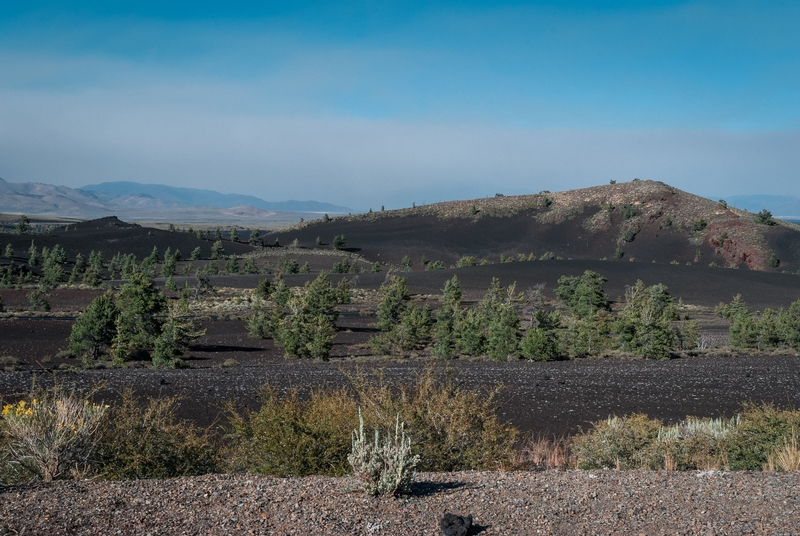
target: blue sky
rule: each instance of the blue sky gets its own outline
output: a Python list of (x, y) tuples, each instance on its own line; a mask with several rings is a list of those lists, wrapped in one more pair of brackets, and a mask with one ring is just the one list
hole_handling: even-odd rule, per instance
[(657, 179), (705, 196), (759, 193), (800, 195), (800, 5), (796, 2), (629, 2), (605, 2), (209, 2), (0, 2), (0, 176), (12, 182), (35, 181), (72, 186), (115, 180), (131, 180), (253, 194), (270, 200), (319, 199), (363, 209), (479, 196), (559, 190), (638, 178)]

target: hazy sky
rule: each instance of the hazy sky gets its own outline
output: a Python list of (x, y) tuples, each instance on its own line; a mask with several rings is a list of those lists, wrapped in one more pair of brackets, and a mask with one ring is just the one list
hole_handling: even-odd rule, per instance
[(0, 177), (13, 182), (36, 181), (75, 187), (105, 181), (130, 180), (252, 194), (269, 200), (316, 199), (360, 209), (401, 206), (461, 198), (558, 190), (640, 178), (660, 180), (701, 195), (718, 196), (755, 193), (800, 195), (800, 2), (752, 1), (687, 2), (669, 1), (418, 2), (414, 1), (308, 2), (141, 2), (0, 2)]

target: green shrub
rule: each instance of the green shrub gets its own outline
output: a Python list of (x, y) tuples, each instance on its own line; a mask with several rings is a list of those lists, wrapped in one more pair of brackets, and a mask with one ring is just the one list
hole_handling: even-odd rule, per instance
[(558, 281), (558, 287), (554, 294), (566, 304), (572, 314), (582, 317), (590, 316), (599, 310), (609, 310), (609, 304), (608, 297), (603, 290), (603, 284), (608, 280), (599, 274), (587, 269), (582, 276), (562, 276)]
[(477, 259), (473, 256), (462, 256), (457, 262), (456, 267), (466, 267), (477, 266)]
[(285, 275), (294, 274), (298, 274), (300, 269), (299, 262), (295, 259), (289, 259), (283, 258), (280, 262), (280, 272)]
[(634, 209), (633, 205), (627, 203), (623, 205), (623, 216), (625, 220), (628, 220), (632, 218), (636, 215), (635, 209)]
[(165, 290), (173, 292), (177, 292), (178, 288), (176, 283), (172, 276), (170, 276), (166, 279), (165, 284)]
[(559, 354), (571, 357), (584, 357), (598, 355), (612, 347), (613, 341), (610, 337), (612, 326), (612, 319), (606, 311), (600, 310), (590, 316), (585, 317), (567, 316), (564, 322), (565, 329), (559, 333)]
[(455, 327), (456, 316), (461, 313), (452, 306), (445, 304), (436, 311), (436, 316), (435, 323), (432, 330), (433, 344), (431, 351), (432, 355), (446, 359), (455, 357), (456, 338)]
[(299, 313), (284, 316), (277, 325), (272, 335), (276, 345), (283, 349), (286, 357), (309, 357), (317, 359), (327, 359), (333, 344), (333, 334), (334, 330), (332, 322), (321, 315), (316, 315), (308, 313)]
[(754, 219), (757, 223), (770, 226), (775, 225), (777, 222), (774, 220), (770, 211), (764, 208), (763, 210), (756, 214)]
[(110, 348), (117, 332), (117, 323), (120, 313), (111, 290), (108, 290), (105, 294), (97, 297), (86, 307), (72, 327), (71, 333), (68, 339), (68, 348), (73, 354), (94, 360), (98, 359), (105, 349)]
[(702, 469), (759, 470), (795, 466), (779, 459), (781, 453), (796, 456), (797, 433), (800, 428), (800, 412), (796, 410), (779, 410), (768, 404), (760, 405), (746, 404), (742, 412), (731, 419), (714, 419), (690, 417), (672, 426), (663, 426), (661, 422), (641, 414), (624, 417), (613, 417), (594, 423), (592, 429), (573, 438), (572, 451), (576, 458), (578, 467), (584, 469), (614, 468), (625, 469)]
[(572, 451), (576, 457), (578, 468), (583, 469), (658, 469), (664, 460), (655, 446), (663, 422), (650, 418), (643, 414), (634, 414), (622, 418), (614, 416), (595, 423), (589, 432), (579, 434), (573, 438)]
[(388, 285), (383, 287), (381, 293), (381, 300), (378, 305), (376, 327), (382, 331), (391, 331), (394, 327), (400, 323), (403, 314), (409, 306), (410, 296), (406, 283), (406, 279), (398, 276), (392, 276)]
[(249, 336), (253, 338), (262, 339), (273, 337), (277, 331), (283, 318), (283, 314), (281, 310), (277, 308), (264, 311), (259, 311), (248, 318), (246, 322)]
[(24, 214), (20, 216), (20, 217), (15, 227), (16, 234), (20, 235), (24, 235), (30, 233), (30, 224), (29, 226), (30, 221), (28, 217)]
[[(86, 267), (86, 262), (83, 256), (79, 253), (75, 256), (75, 261), (70, 276), (68, 280), (68, 284), (71, 285), (75, 284), (85, 271)], [(120, 268), (123, 273), (121, 275), (124, 277), (128, 275), (124, 268)], [(123, 261), (125, 260), (123, 257)]]
[(561, 319), (561, 315), (556, 311), (549, 313), (543, 310), (537, 310), (534, 314), (533, 325), (527, 330), (520, 343), (520, 354), (523, 358), (539, 361), (546, 361), (558, 359), (560, 355), (558, 341), (558, 334), (556, 330), (560, 327)]
[(349, 255), (342, 260), (334, 263), (331, 272), (334, 273), (346, 273), (357, 272), (357, 265)]
[(262, 393), (262, 407), (257, 411), (230, 407), (229, 449), (226, 455), (229, 470), (242, 470), (279, 476), (317, 474), (344, 475), (349, 467), (347, 457), (352, 448), (351, 431), (359, 427), (358, 406), (362, 407), (366, 434), (395, 427), (398, 419), (405, 424), (405, 431), (412, 440), (411, 454), (420, 456), (419, 469), (425, 471), (484, 470), (509, 465), (518, 430), (497, 420), (496, 390), (488, 392), (464, 389), (449, 379), (439, 382), (433, 369), (427, 369), (412, 383), (394, 387), (385, 383), (379, 375), (376, 382), (360, 373), (350, 377), (352, 390), (318, 390), (303, 399), (296, 390), (280, 397), (273, 388), (265, 387)]
[(164, 256), (164, 261), (162, 265), (161, 273), (162, 277), (168, 278), (176, 274), (177, 270), (177, 256), (170, 251), (170, 248), (168, 248)]
[(645, 287), (642, 281), (638, 281), (635, 285), (626, 289), (626, 305), (614, 325), (614, 331), (619, 334), (619, 344), (624, 350), (633, 352), (646, 358), (659, 359), (668, 358), (671, 350), (676, 345), (676, 338), (671, 323), (677, 316), (672, 298), (666, 286), (662, 284)]
[(274, 287), (262, 281), (258, 287), (265, 287), (264, 292), (272, 297), (273, 305), (271, 309), (259, 311), (247, 320), (250, 337), (263, 338), (271, 336), (277, 345), (283, 349), (287, 357), (311, 357), (319, 359), (327, 359), (333, 342), (334, 322), (338, 315), (335, 306), (345, 299), (349, 300), (349, 287), (346, 285), (334, 288), (325, 273), (321, 273), (315, 280), (306, 283), (303, 292), (299, 295), (294, 295), (286, 285), (282, 278), (277, 278)]
[(339, 250), (344, 250), (346, 247), (346, 239), (344, 235), (339, 235), (335, 236), (332, 243), (333, 243), (334, 249)]
[(127, 283), (123, 284), (115, 300), (120, 312), (117, 322), (117, 331), (113, 344), (112, 352), (117, 360), (125, 360), (132, 350), (148, 350), (153, 348), (155, 339), (160, 334), (163, 323), (162, 315), (167, 313), (167, 301), (162, 292), (154, 286), (152, 281), (143, 273), (134, 273)]
[(732, 470), (761, 470), (768, 461), (769, 455), (784, 444), (784, 439), (789, 438), (800, 429), (800, 411), (794, 410), (778, 410), (773, 405), (765, 404), (759, 406), (752, 404), (746, 404), (742, 413), (739, 424), (730, 438), (727, 448), (728, 462)]
[(425, 266), (425, 270), (441, 270), (445, 269), (445, 266), (443, 261), (439, 260), (435, 261), (432, 261), (428, 262)]
[(42, 311), (46, 312), (51, 310), (51, 306), (47, 298), (47, 294), (37, 289), (28, 293), (26, 296), (28, 300), (30, 309), (32, 311)]
[(225, 267), (225, 271), (229, 274), (238, 274), (240, 269), (238, 261), (238, 257), (235, 255), (231, 255), (227, 261)]
[(59, 245), (55, 245), (52, 250), (47, 251), (47, 248), (43, 248), (42, 259), (43, 257), (43, 274), (40, 280), (40, 287), (48, 290), (54, 288), (60, 284), (64, 274), (62, 265), (66, 260), (66, 256), (63, 248)]
[(175, 414), (179, 399), (174, 397), (150, 398), (144, 406), (134, 395), (131, 390), (122, 391), (120, 404), (112, 406), (107, 424), (103, 427), (98, 446), (99, 463), (96, 470), (103, 478), (114, 479), (164, 478), (182, 476), (192, 476), (215, 472), (220, 464), (219, 451), (209, 430), (201, 430), (187, 421), (177, 421)]
[(252, 257), (248, 257), (244, 259), (244, 263), (242, 266), (242, 274), (258, 274), (258, 266), (256, 266), (256, 260)]
[(254, 291), (254, 295), (264, 300), (268, 300), (271, 296), (272, 292), (272, 284), (268, 279), (264, 279), (260, 280)]
[(189, 341), (197, 339), (205, 334), (205, 329), (199, 329), (192, 320), (186, 318), (187, 311), (179, 303), (169, 308), (169, 313), (153, 343), (152, 363), (154, 368), (179, 368), (187, 366), (178, 358), (188, 349)]
[(347, 304), (351, 303), (352, 297), (352, 292), (350, 280), (344, 277), (339, 281), (336, 287), (336, 299), (339, 304)]
[(741, 295), (742, 294), (737, 294), (729, 305), (722, 302), (714, 309), (714, 314), (722, 318), (731, 318), (739, 315), (740, 314), (749, 314), (748, 308)]
[(702, 231), (708, 226), (708, 222), (704, 219), (700, 219), (693, 224), (692, 229), (693, 232), (698, 232)]
[(520, 336), (519, 321), (516, 311), (511, 303), (506, 302), (502, 305), (490, 318), (487, 328), (486, 347), (487, 347), (486, 353), (489, 358), (495, 360), (507, 360), (517, 356)]
[(475, 307), (464, 310), (456, 319), (455, 330), (457, 334), (456, 345), (456, 352), (462, 354), (472, 356), (478, 356), (485, 355), (486, 347), (486, 335), (484, 329), (486, 322), (482, 311)]
[(302, 399), (296, 389), (282, 396), (273, 388), (265, 385), (260, 396), (262, 406), (257, 412), (246, 408), (240, 410), (229, 404), (228, 411), (230, 424), (227, 435), (228, 445), (225, 456), (228, 471), (244, 471), (281, 477), (320, 474), (338, 476), (346, 474), (348, 470), (347, 456), (351, 449), (350, 432), (358, 426), (356, 401), (347, 390), (313, 391), (309, 398)]
[(210, 259), (217, 260), (224, 258), (224, 247), (222, 243), (221, 239), (217, 239), (213, 244), (211, 250), (212, 254)]

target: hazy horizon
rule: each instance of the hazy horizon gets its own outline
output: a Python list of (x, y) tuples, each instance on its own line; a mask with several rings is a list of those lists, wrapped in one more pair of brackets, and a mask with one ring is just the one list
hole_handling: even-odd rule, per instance
[(38, 182), (76, 187), (100, 182), (131, 181), (253, 195), (267, 200), (312, 199), (360, 209), (389, 208), (456, 199), (571, 189), (637, 178), (657, 180), (705, 197), (759, 194), (798, 195), (800, 160), (800, 5), (789, 2), (500, 2), (415, 3), (314, 2), (259, 5), (192, 2), (81, 3), (79, 8), (63, 2), (6, 3), (0, 6), (0, 176), (10, 182)]

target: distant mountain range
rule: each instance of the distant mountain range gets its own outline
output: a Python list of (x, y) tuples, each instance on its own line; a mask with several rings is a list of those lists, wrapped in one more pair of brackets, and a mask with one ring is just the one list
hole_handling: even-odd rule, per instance
[(215, 191), (199, 189), (175, 187), (157, 184), (144, 184), (133, 182), (120, 181), (83, 186), (81, 190), (95, 193), (101, 199), (112, 201), (118, 204), (122, 202), (127, 205), (141, 203), (148, 199), (152, 199), (164, 204), (176, 207), (183, 206), (210, 206), (224, 208), (247, 206), (255, 207), (264, 210), (292, 212), (346, 213), (353, 212), (351, 208), (315, 201), (301, 201), (293, 200), (278, 202), (270, 202), (254, 196), (235, 194), (224, 194)]
[(114, 215), (129, 221), (163, 221), (200, 222), (213, 220), (232, 223), (247, 221), (299, 220), (301, 216), (312, 217), (318, 213), (341, 214), (352, 212), (349, 208), (316, 201), (297, 201), (269, 202), (253, 196), (220, 193), (215, 191), (128, 182), (109, 182), (76, 189), (39, 183), (13, 183), (0, 179), (0, 212), (19, 213), (88, 219)]
[(727, 203), (737, 208), (747, 210), (751, 212), (757, 213), (764, 209), (769, 210), (773, 215), (784, 219), (795, 220), (800, 219), (800, 198), (788, 195), (779, 196), (775, 195), (741, 195), (737, 196), (731, 196), (724, 198)]

